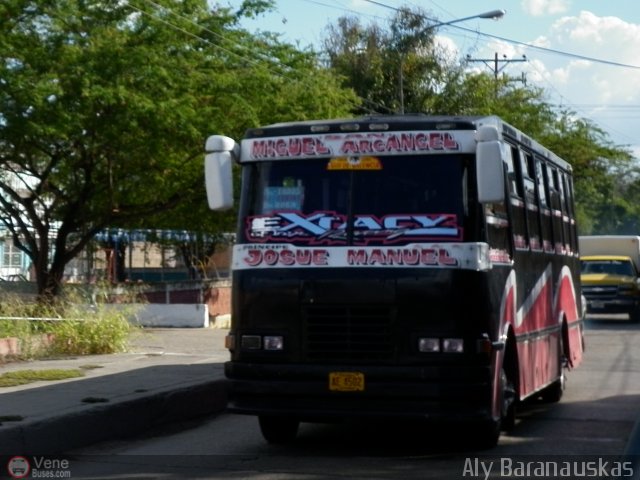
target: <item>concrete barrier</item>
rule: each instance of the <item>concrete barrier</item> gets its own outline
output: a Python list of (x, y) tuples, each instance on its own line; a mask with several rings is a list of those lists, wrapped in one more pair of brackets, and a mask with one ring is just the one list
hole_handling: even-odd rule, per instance
[(207, 304), (111, 304), (110, 308), (130, 308), (134, 311), (133, 316), (129, 321), (143, 327), (154, 327), (158, 328), (169, 327), (187, 328), (191, 327), (196, 328), (208, 328), (210, 324), (210, 318)]
[(231, 325), (231, 315), (229, 314), (224, 314), (222, 315), (216, 315), (212, 326), (215, 328), (225, 329), (229, 329)]
[(147, 304), (140, 305), (140, 309), (136, 311), (135, 320), (137, 324), (146, 327), (178, 327), (185, 328), (189, 327), (200, 328), (204, 328), (209, 327), (210, 321), (208, 307), (206, 304)]

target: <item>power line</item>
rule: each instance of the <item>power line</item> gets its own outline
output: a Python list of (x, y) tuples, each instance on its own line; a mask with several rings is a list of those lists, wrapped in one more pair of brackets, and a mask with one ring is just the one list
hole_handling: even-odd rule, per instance
[[(550, 106), (559, 109), (568, 108), (580, 114), (584, 118), (589, 120), (600, 127), (601, 129), (616, 133), (621, 138), (628, 140), (629, 144), (633, 144), (636, 140), (632, 138), (627, 134), (609, 125), (601, 119), (595, 120), (591, 114), (583, 109), (581, 105), (573, 102), (568, 99), (566, 104), (550, 104)], [(541, 79), (548, 84), (551, 90), (555, 91), (555, 92), (561, 100), (566, 99), (566, 97), (556, 88), (554, 84), (549, 81), (548, 78), (539, 71), (534, 63), (528, 64), (536, 71)]]
[[(495, 35), (478, 32), (478, 34), (484, 36), (521, 46), (531, 49), (568, 57), (616, 67), (626, 68), (640, 70), (640, 66), (611, 61), (567, 52), (529, 44), (515, 40), (509, 39)], [(458, 26), (456, 28), (472, 31)]]
[(477, 58), (479, 59), (471, 58), (470, 54), (466, 58), (466, 62), (481, 62), (493, 70), (494, 76), (497, 81), (499, 73), (510, 63), (519, 62), (527, 62), (526, 56), (523, 55), (523, 59), (507, 59), (505, 55), (503, 58), (499, 58), (496, 51), (493, 59), (487, 59)]
[[(206, 43), (246, 62), (265, 69), (275, 76), (291, 81), (299, 82), (299, 80), (288, 77), (267, 67), (264, 63), (260, 63), (250, 57), (257, 54), (246, 47), (216, 32), (211, 31), (188, 18), (178, 14), (165, 7), (159, 5), (151, 0), (143, 0), (158, 8), (167, 11), (175, 16), (191, 23), (206, 32), (247, 52), (249, 55), (240, 54), (206, 39), (142, 9), (134, 5), (130, 1), (126, 2), (131, 8), (190, 36)], [(597, 59), (527, 44), (522, 42), (484, 33), (455, 25), (442, 25), (451, 26), (460, 30), (514, 44), (543, 51), (606, 64), (614, 66), (632, 68), (636, 69), (640, 67)], [(365, 104), (374, 107), (374, 111), (391, 111), (389, 108), (364, 98), (360, 100)], [(396, 11), (401, 9), (373, 0), (364, 0), (370, 3)], [(339, 8), (316, 0), (304, 0), (308, 2), (331, 8)], [(498, 71), (497, 64), (494, 59), (472, 59), (485, 62), (494, 61), (494, 75)], [(438, 20), (423, 16), (427, 20), (436, 22)], [(348, 9), (341, 10), (357, 13)], [(570, 105), (579, 105), (569, 102)], [(524, 60), (511, 60), (515, 62)], [(556, 90), (554, 86), (550, 84), (552, 88)]]
[[(267, 67), (266, 65), (244, 55), (239, 54), (229, 49), (216, 44), (205, 38), (193, 33), (166, 20), (146, 11), (127, 0), (127, 6), (145, 15), (193, 38), (197, 39), (255, 66), (264, 69), (273, 75), (282, 79), (293, 82), (301, 82), (297, 79), (288, 77)], [(177, 14), (170, 9), (157, 4), (151, 0), (143, 0), (156, 7), (186, 21), (211, 34), (244, 50), (249, 50), (248, 48), (236, 42), (230, 40), (223, 35), (217, 33), (210, 30), (187, 17)], [(382, 110), (392, 112), (389, 108), (366, 99), (361, 98), (361, 101), (365, 104), (378, 109), (374, 110), (369, 109), (370, 114)], [(358, 107), (362, 108), (362, 105), (351, 104), (354, 107)]]
[[(562, 51), (533, 45), (523, 42), (485, 33), (478, 31), (469, 29), (459, 25), (445, 25), (461, 31), (469, 32), (475, 35), (495, 39), (511, 44), (521, 46), (527, 49), (531, 49), (555, 55), (563, 56), (587, 61), (620, 68), (624, 68), (636, 70), (640, 69), (640, 66), (633, 65), (610, 61)], [(568, 107), (581, 112), (584, 117), (589, 119), (597, 125), (607, 125), (601, 120), (597, 121), (578, 104), (568, 102)], [(608, 125), (605, 130), (616, 133), (622, 137), (628, 139), (630, 144), (638, 141), (628, 135)], [(396, 8), (375, 0), (364, 0), (370, 3), (396, 11), (401, 10)], [(564, 97), (552, 83), (543, 75), (539, 73), (541, 78), (547, 82), (554, 91), (562, 98)], [(499, 67), (494, 57), (494, 75), (497, 75)], [(424, 16), (422, 17), (432, 22), (438, 22), (438, 20)], [(634, 117), (616, 117), (621, 119), (630, 120), (634, 119)], [(625, 113), (635, 113), (633, 109), (627, 109)], [(490, 59), (477, 59), (486, 63)], [(530, 64), (534, 69), (536, 65)]]
[[(515, 40), (470, 29), (455, 24), (453, 25), (442, 25), (442, 26), (470, 32), (478, 35), (490, 38), (536, 50), (572, 58), (613, 66), (624, 68), (636, 69), (640, 70), (640, 66), (627, 64), (586, 56), (538, 46)], [(398, 12), (402, 10), (376, 0), (363, 0), (366, 2)], [(421, 17), (431, 22), (439, 22), (438, 20), (421, 15)]]

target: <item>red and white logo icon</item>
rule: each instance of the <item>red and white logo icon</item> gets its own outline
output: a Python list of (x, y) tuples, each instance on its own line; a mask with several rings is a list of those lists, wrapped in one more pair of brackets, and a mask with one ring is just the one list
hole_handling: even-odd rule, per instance
[(29, 462), (26, 457), (18, 456), (13, 456), (8, 462), (7, 466), (7, 470), (9, 474), (12, 478), (20, 479), (25, 478), (29, 475), (31, 468)]

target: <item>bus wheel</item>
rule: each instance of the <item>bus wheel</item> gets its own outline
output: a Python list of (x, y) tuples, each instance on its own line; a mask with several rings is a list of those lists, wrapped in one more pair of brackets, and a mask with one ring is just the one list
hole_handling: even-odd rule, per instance
[(265, 416), (261, 415), (259, 418), (259, 424), (262, 435), (268, 443), (275, 444), (283, 444), (288, 443), (294, 440), (297, 434), (299, 423), (298, 419), (281, 416)]
[(515, 426), (515, 415), (516, 391), (514, 383), (508, 376), (504, 368), (502, 368), (500, 376), (500, 418), (497, 420), (488, 420), (475, 426), (473, 440), (475, 446), (481, 449), (489, 449), (495, 447), (498, 443), (501, 431), (511, 431)]
[(508, 432), (513, 430), (515, 428), (516, 412), (516, 389), (514, 383), (507, 375), (503, 368), (501, 373), (502, 395), (501, 418), (501, 429)]

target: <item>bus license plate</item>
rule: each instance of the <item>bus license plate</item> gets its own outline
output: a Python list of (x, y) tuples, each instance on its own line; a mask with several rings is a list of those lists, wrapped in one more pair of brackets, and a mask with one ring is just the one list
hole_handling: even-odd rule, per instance
[(365, 381), (364, 374), (360, 372), (329, 372), (329, 389), (332, 391), (364, 391), (365, 387)]

